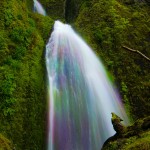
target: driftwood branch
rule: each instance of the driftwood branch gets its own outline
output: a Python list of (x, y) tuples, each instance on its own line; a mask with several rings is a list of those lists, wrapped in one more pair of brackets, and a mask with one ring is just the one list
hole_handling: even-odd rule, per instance
[(143, 57), (147, 60), (150, 61), (150, 58), (149, 58), (139, 51), (137, 50), (132, 49), (126, 46), (122, 46), (123, 48), (127, 50), (132, 52), (137, 53)]

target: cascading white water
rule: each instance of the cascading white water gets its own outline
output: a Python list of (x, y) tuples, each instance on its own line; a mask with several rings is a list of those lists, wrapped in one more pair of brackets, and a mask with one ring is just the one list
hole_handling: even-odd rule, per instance
[(32, 0), (34, 1), (34, 11), (38, 12), (38, 13), (43, 15), (46, 16), (46, 13), (44, 9), (40, 3), (36, 0)]
[(114, 112), (125, 120), (127, 120), (126, 115), (117, 95), (114, 90), (108, 79), (104, 68), (102, 64), (93, 52), (91, 48), (76, 34), (70, 26), (62, 23), (57, 20), (54, 25), (54, 29), (47, 45), (46, 46), (46, 65), (48, 74), (49, 82), (50, 93), (49, 106), (49, 127), (48, 146), (48, 150), (99, 150), (106, 139), (111, 136), (115, 133), (112, 126), (111, 121), (111, 112)]
[[(99, 59), (95, 55), (92, 50), (73, 30), (70, 26), (62, 23), (57, 20), (54, 25), (54, 29), (47, 45), (46, 46), (46, 62), (48, 81), (49, 103), (48, 110), (49, 108), (48, 127), (48, 150), (99, 150), (106, 139), (114, 134), (115, 132), (111, 123), (111, 112), (114, 112), (122, 118), (127, 121), (128, 120), (120, 101), (115, 91), (107, 78), (107, 75), (103, 66)], [(46, 14), (40, 3), (36, 0), (34, 0), (34, 6), (37, 12), (43, 15)]]

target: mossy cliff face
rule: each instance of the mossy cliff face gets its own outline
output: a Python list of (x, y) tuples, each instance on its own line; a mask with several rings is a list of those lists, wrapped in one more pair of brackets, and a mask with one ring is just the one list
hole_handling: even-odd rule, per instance
[(150, 22), (149, 17), (150, 11), (149, 7), (146, 3), (142, 2), (135, 2), (131, 5), (125, 3), (125, 1), (117, 0), (109, 0), (105, 1), (99, 0), (90, 0), (83, 3), (81, 7), (77, 18), (75, 22), (75, 26), (79, 32), (83, 35), (86, 40), (95, 51), (97, 55), (101, 57), (104, 63), (107, 68), (113, 75), (114, 81), (119, 89), (122, 96), (123, 101), (127, 109), (130, 114), (134, 119), (146, 116), (150, 114), (150, 104), (149, 97), (150, 85), (149, 62), (138, 54), (127, 51), (122, 48), (123, 44), (131, 48), (136, 49), (140, 51), (149, 57), (150, 57), (150, 49), (149, 51), (150, 43)]
[(65, 19), (67, 23), (73, 23), (76, 19), (77, 15), (78, 16), (80, 8), (85, 1), (88, 1), (86, 0), (66, 0), (65, 3)]
[(0, 117), (1, 118), (0, 125), (0, 132), (7, 136), (13, 143), (14, 147), (19, 150), (20, 149), (37, 149), (41, 150), (45, 146), (46, 128), (46, 89), (45, 64), (44, 53), (46, 41), (48, 40), (51, 28), (52, 28), (53, 22), (49, 17), (44, 17), (40, 15), (29, 12), (26, 5), (26, 2), (16, 0), (6, 1), (0, 1), (0, 56), (0, 109), (1, 110)]
[[(127, 51), (121, 47), (125, 45), (129, 47), (140, 51), (149, 57), (150, 57), (150, 53), (149, 49), (150, 45), (150, 22), (149, 18), (150, 10), (147, 1), (121, 0), (109, 0), (105, 1), (101, 0), (68, 0), (64, 1), (52, 0), (44, 1), (40, 0), (46, 8), (49, 16), (53, 16), (54, 19), (57, 19), (66, 20), (66, 22), (70, 23), (81, 33), (84, 38), (95, 51), (97, 54), (103, 61), (106, 67), (113, 76), (111, 77), (117, 86), (121, 94), (124, 103), (129, 114), (134, 119), (140, 118), (148, 115), (150, 112), (149, 92), (150, 88), (149, 62), (138, 54)], [(57, 11), (57, 6), (61, 6), (61, 10)]]
[[(60, 20), (64, 21), (65, 19), (64, 20), (65, 14), (65, 4), (66, 0), (38, 0), (42, 5), (46, 11), (47, 15), (51, 17), (52, 19), (56, 20)], [(33, 7), (34, 3), (33, 5), (33, 0), (26, 0), (26, 2), (27, 6), (30, 11), (33, 11)]]
[(56, 20), (64, 20), (65, 8), (65, 0), (40, 0), (41, 4), (43, 4), (44, 7), (46, 11), (49, 16)]
[[(41, 150), (45, 148), (46, 127), (46, 98), (45, 67), (44, 52), (45, 46), (50, 34), (54, 21), (50, 18), (59, 19), (63, 21), (71, 22), (77, 30), (81, 33), (84, 38), (95, 51), (99, 57), (101, 57), (106, 67), (113, 76), (111, 77), (116, 84), (122, 96), (123, 101), (128, 111), (134, 119), (146, 116), (150, 113), (150, 101), (149, 97), (150, 85), (149, 62), (137, 54), (122, 49), (122, 45), (139, 50), (150, 58), (150, 34), (150, 21), (149, 17), (150, 11), (147, 1), (108, 0), (107, 1), (101, 0), (65, 0), (40, 0), (40, 1), (46, 9), (47, 13), (50, 17), (45, 17), (36, 13), (32, 13), (33, 4), (31, 0), (22, 1), (20, 0), (1, 0), (0, 3), (0, 82), (0, 116), (1, 120), (0, 125), (0, 132), (11, 140), (14, 147), (19, 150), (26, 149), (24, 150), (37, 149)], [(145, 138), (147, 134), (142, 136)]]
[[(69, 23), (73, 23), (75, 20), (79, 12), (80, 8), (85, 1), (89, 1), (87, 0), (39, 0), (40, 2), (44, 7), (47, 13), (47, 15), (48, 15), (55, 20), (61, 20), (65, 22), (65, 21)], [(33, 7), (33, 4), (31, 0), (27, 0), (28, 7), (29, 7), (31, 11)]]

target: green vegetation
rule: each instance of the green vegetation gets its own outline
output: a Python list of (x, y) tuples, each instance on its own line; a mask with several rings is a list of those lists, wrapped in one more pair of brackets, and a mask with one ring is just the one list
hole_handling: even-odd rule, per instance
[(83, 3), (81, 7), (77, 18), (75, 22), (75, 26), (78, 31), (83, 35), (86, 40), (96, 52), (98, 56), (100, 56), (108, 70), (114, 75), (115, 82), (122, 96), (123, 101), (127, 110), (128, 110), (129, 116), (135, 119), (140, 118), (146, 116), (150, 113), (149, 93), (150, 87), (149, 62), (137, 54), (124, 50), (121, 46), (125, 45), (138, 50), (145, 54), (145, 55), (150, 56), (150, 50), (149, 52), (150, 42), (150, 35), (149, 37), (150, 29), (150, 24), (149, 15), (150, 11), (149, 7), (146, 3), (142, 2), (135, 2), (131, 4), (126, 4), (126, 2), (122, 0), (109, 0), (105, 1), (97, 0), (88, 0)]
[(124, 150), (149, 150), (150, 148), (150, 131), (146, 131), (144, 132), (139, 134), (139, 136), (134, 136), (127, 138), (121, 138), (111, 142), (105, 146), (102, 150), (115, 150), (119, 149)]
[[(103, 146), (102, 150), (114, 150), (118, 149), (125, 150), (149, 150), (150, 148), (150, 129), (149, 131), (150, 125), (150, 115), (149, 117), (145, 117), (147, 118), (137, 120), (135, 123), (129, 126), (125, 127), (124, 128), (123, 126), (124, 130), (116, 130), (117, 133), (113, 136), (108, 139)], [(119, 121), (120, 123), (120, 117), (117, 123), (116, 120), (114, 120), (114, 115), (116, 118), (115, 114), (112, 113), (112, 118), (118, 126), (120, 126)], [(115, 125), (112, 121), (113, 126)], [(118, 115), (117, 117), (116, 119), (118, 119)]]
[(45, 91), (46, 87), (45, 80), (45, 67), (44, 52), (46, 41), (48, 40), (51, 29), (53, 24), (53, 20), (47, 17), (29, 12), (25, 2), (14, 0), (8, 1), (1, 1), (0, 4), (1, 5), (0, 10), (1, 15), (0, 26), (0, 67), (0, 109), (1, 111), (0, 116), (1, 120), (0, 125), (0, 132), (6, 135), (13, 143), (16, 149), (38, 149), (40, 150), (45, 147), (45, 135), (46, 127), (45, 123), (46, 119), (46, 96)]
[[(150, 49), (149, 51), (150, 43), (150, 21), (149, 17), (150, 11), (149, 7), (146, 3), (142, 2), (135, 1), (113, 0), (101, 1), (103, 0), (87, 0), (81, 5), (79, 13), (75, 21), (75, 26), (78, 31), (83, 35), (86, 40), (95, 51), (102, 60), (109, 71), (113, 76), (114, 81), (121, 94), (123, 102), (125, 105), (128, 115), (131, 119), (132, 123), (136, 119), (148, 116), (150, 113), (150, 103), (149, 98), (150, 84), (149, 63), (147, 60), (136, 54), (123, 49), (122, 46), (125, 45), (131, 48), (136, 49), (140, 51), (149, 57), (150, 57)], [(117, 139), (107, 144), (106, 149), (110, 150), (123, 149), (121, 150), (136, 149), (147, 150), (150, 148), (149, 137), (150, 139), (149, 131), (144, 131), (139, 135), (130, 137), (122, 138)], [(137, 128), (136, 132), (140, 132), (139, 129), (140, 122), (136, 122), (135, 129), (133, 133), (130, 131), (126, 136), (134, 133)], [(141, 136), (141, 138), (138, 137)]]
[(52, 19), (57, 20), (64, 20), (64, 15), (65, 17), (64, 13), (65, 15), (65, 1), (67, 0), (40, 0), (41, 3), (44, 7), (47, 13)]
[[(150, 20), (149, 16), (150, 12), (148, 0), (143, 1), (137, 0), (73, 0), (40, 0), (40, 1), (46, 9), (48, 16), (46, 17), (32, 12), (33, 8), (33, 4), (32, 0), (20, 1), (22, 0), (1, 0), (0, 3), (0, 83), (0, 116), (1, 120), (0, 125), (0, 133), (1, 133), (10, 139), (17, 150), (28, 150), (33, 149), (40, 150), (45, 148), (46, 126), (46, 99), (45, 66), (44, 53), (45, 45), (49, 37), (53, 24), (53, 19), (60, 19), (69, 22), (81, 33), (84, 38), (95, 51), (97, 55), (101, 58), (110, 73), (108, 73), (119, 89), (124, 103), (130, 117), (134, 120), (143, 117), (150, 115), (150, 99), (149, 97), (150, 85), (149, 62), (140, 56), (131, 52), (125, 50), (121, 47), (125, 45), (131, 48), (139, 50), (147, 56), (150, 57)], [(145, 132), (141, 134), (141, 138), (135, 137), (120, 140), (124, 149), (138, 149), (138, 147), (145, 149), (149, 149), (150, 145), (147, 141), (150, 136), (149, 132)], [(10, 142), (0, 134), (0, 142), (4, 141), (4, 145), (1, 149), (10, 149)], [(116, 149), (120, 142), (114, 141), (110, 149)]]
[(0, 135), (0, 150), (12, 150), (12, 145), (10, 141), (1, 134)]

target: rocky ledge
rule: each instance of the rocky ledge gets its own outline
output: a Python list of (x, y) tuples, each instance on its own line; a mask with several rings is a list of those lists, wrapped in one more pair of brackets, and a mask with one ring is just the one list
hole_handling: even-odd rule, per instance
[(102, 150), (150, 150), (150, 116), (147, 117), (142, 119), (137, 120), (133, 125), (129, 126), (123, 126), (123, 124), (121, 124), (122, 119), (118, 117), (118, 116), (113, 113), (112, 114), (112, 122), (114, 129), (116, 132), (116, 134), (105, 141), (104, 146), (103, 144)]

